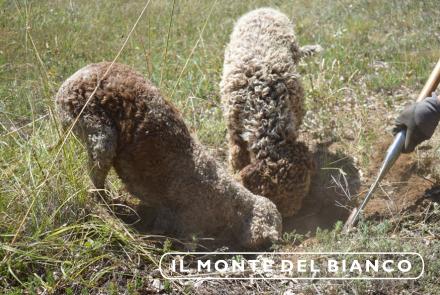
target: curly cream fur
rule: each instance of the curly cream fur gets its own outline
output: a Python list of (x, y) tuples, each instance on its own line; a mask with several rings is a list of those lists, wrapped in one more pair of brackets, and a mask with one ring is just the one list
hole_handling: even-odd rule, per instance
[(319, 46), (298, 47), (292, 25), (287, 16), (274, 9), (262, 8), (247, 13), (238, 20), (235, 26), (225, 53), (224, 68), (220, 88), (227, 121), (230, 154), (229, 163), (232, 172), (238, 173), (243, 184), (254, 193), (261, 194), (273, 200), (283, 216), (291, 216), (299, 210), (303, 199), (308, 192), (312, 172), (314, 165), (310, 153), (305, 145), (297, 141), (298, 132), (304, 113), (303, 105), (304, 93), (295, 67), (300, 58), (320, 50)]
[(158, 89), (140, 75), (124, 65), (114, 64), (108, 75), (103, 75), (111, 63), (100, 63), (86, 66), (64, 82), (56, 96), (56, 105), (63, 126), (68, 127), (79, 114), (87, 99), (101, 80), (97, 91), (75, 125), (74, 131), (87, 148), (89, 158), (90, 174), (94, 186), (98, 189), (104, 189), (105, 180), (110, 168), (114, 168), (129, 192), (150, 206), (157, 208), (158, 216), (155, 223), (156, 228), (166, 232), (185, 237), (196, 234), (234, 241), (247, 248), (256, 248), (279, 238), (281, 223), (280, 215), (273, 203), (264, 197), (253, 194), (231, 178), (202, 147), (191, 136), (178, 111), (162, 97)]

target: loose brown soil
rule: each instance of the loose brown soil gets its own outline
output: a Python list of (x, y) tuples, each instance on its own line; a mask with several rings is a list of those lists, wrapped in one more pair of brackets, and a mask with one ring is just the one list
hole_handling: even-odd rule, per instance
[[(391, 136), (384, 136), (385, 140), (375, 146), (375, 150), (371, 156), (369, 167), (364, 173), (362, 181), (352, 158), (338, 150), (337, 144), (319, 144), (312, 148), (318, 168), (312, 183), (311, 190), (308, 196), (304, 201), (303, 207), (297, 215), (283, 221), (284, 231), (289, 232), (294, 230), (299, 233), (315, 232), (317, 227), (324, 229), (332, 228), (337, 220), (345, 222), (350, 214), (352, 208), (357, 207), (363, 200), (369, 188), (376, 178), (386, 152), (393, 139)], [(421, 207), (426, 208), (426, 202), (440, 197), (440, 190), (433, 179), (429, 179), (429, 164), (418, 162), (414, 153), (412, 154), (402, 154), (380, 184), (364, 210), (364, 218), (379, 220), (393, 218), (397, 218), (405, 213), (419, 212)]]
[[(422, 199), (426, 198), (425, 192), (434, 186), (434, 182), (426, 177), (425, 171), (417, 161), (414, 154), (402, 154), (382, 181), (380, 185), (367, 205), (364, 211), (365, 217), (385, 218), (396, 217), (408, 210), (413, 211), (415, 205), (419, 204)], [(370, 167), (367, 172), (366, 177), (369, 181), (362, 184), (362, 191), (366, 193), (377, 175), (388, 147), (393, 140), (390, 136), (386, 141), (378, 144), (370, 162)], [(362, 201), (363, 196), (361, 193), (359, 201)]]

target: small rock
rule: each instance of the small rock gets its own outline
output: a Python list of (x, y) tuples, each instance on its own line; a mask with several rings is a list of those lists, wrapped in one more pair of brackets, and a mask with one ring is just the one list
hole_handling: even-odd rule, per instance
[(162, 280), (157, 279), (154, 279), (152, 283), (152, 287), (159, 291), (163, 290), (164, 288), (164, 284), (160, 281)]

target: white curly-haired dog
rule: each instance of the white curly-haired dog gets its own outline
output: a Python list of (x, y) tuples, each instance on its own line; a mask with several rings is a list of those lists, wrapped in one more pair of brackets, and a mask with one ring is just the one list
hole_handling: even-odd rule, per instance
[(227, 122), (229, 146), (229, 166), (233, 173), (237, 173), (245, 187), (256, 193), (267, 197), (275, 203), (283, 216), (291, 216), (299, 210), (303, 199), (308, 192), (314, 164), (311, 154), (306, 146), (297, 140), (298, 132), (304, 113), (303, 105), (304, 93), (296, 67), (298, 62), (302, 57), (321, 50), (320, 45), (311, 45), (299, 48), (295, 36), (293, 26), (287, 16), (276, 10), (268, 8), (261, 8), (243, 15), (236, 23), (226, 49), (222, 79), (220, 84), (221, 94)]
[[(84, 144), (88, 151), (90, 174), (94, 187), (103, 190), (108, 171), (113, 167), (130, 193), (148, 205), (157, 209), (158, 216), (154, 225), (163, 232), (190, 238), (193, 234), (216, 237), (246, 248), (258, 248), (278, 239), (281, 231), (281, 217), (275, 205), (265, 197), (253, 194), (232, 178), (205, 150), (191, 135), (180, 114), (171, 104), (164, 99), (157, 88), (139, 74), (123, 64), (114, 64), (109, 73), (105, 75), (110, 63), (99, 63), (89, 65), (81, 69), (63, 83), (56, 96), (56, 107), (63, 126), (68, 127), (80, 116), (73, 130)], [(96, 86), (98, 90), (84, 109), (85, 104)]]

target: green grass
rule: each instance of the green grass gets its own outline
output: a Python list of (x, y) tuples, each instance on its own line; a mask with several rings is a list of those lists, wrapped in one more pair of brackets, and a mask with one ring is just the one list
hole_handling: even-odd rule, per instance
[[(59, 141), (60, 132), (53, 114), (53, 97), (61, 83), (75, 71), (89, 63), (113, 59), (123, 43), (146, 1), (100, 0), (66, 0), (52, 1), (0, 0), (0, 291), (19, 295), (21, 291), (76, 294), (102, 291), (115, 294), (126, 289), (133, 295), (150, 284), (148, 277), (163, 250), (149, 238), (130, 230), (125, 231), (86, 213), (90, 201), (87, 197), (88, 181), (83, 146), (72, 136), (57, 154), (58, 148), (49, 149)], [(282, 1), (210, 1), (186, 0), (166, 1), (152, 0), (118, 60), (138, 70), (160, 87), (162, 91), (182, 112), (187, 123), (203, 144), (216, 151), (222, 160), (226, 151), (225, 127), (220, 104), (218, 83), (221, 75), (224, 49), (235, 20), (246, 11), (263, 6), (277, 7), (294, 19), (300, 44), (319, 43), (325, 50), (321, 56), (302, 63), (300, 67), (306, 91), (306, 105), (311, 114), (306, 120), (304, 129), (318, 139), (331, 137), (340, 142), (344, 152), (357, 158), (362, 169), (366, 169), (375, 144), (391, 123), (390, 113), (398, 106), (412, 99), (421, 88), (439, 54), (440, 12), (437, 1)], [(372, 224), (348, 237), (336, 232), (318, 234), (318, 249), (334, 250), (334, 244), (353, 249), (379, 249), (387, 243), (389, 250), (398, 244), (403, 249), (422, 251), (430, 258), (428, 275), (414, 287), (420, 293), (440, 293), (435, 281), (439, 274), (438, 218), (415, 237), (410, 235), (411, 223), (405, 224), (397, 231), (395, 240), (386, 238), (390, 231), (381, 224)], [(430, 233), (438, 233), (430, 246), (415, 243)], [(370, 286), (355, 283), (353, 287), (361, 294)], [(115, 192), (122, 186), (113, 175), (111, 179)], [(333, 239), (319, 238), (334, 234)]]

